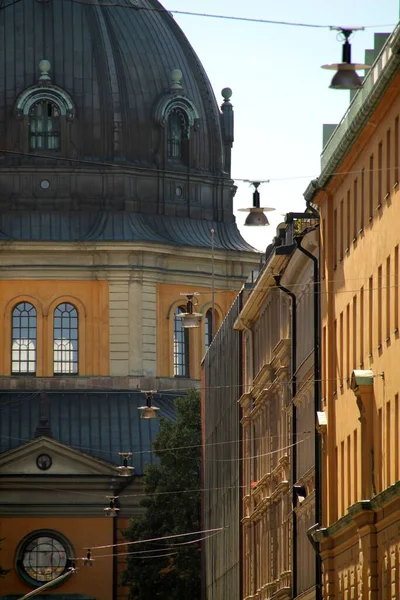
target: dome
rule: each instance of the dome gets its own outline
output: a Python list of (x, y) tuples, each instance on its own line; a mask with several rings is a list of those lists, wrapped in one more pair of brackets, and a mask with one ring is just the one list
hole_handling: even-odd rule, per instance
[[(57, 230), (70, 231), (68, 239), (83, 239), (93, 232), (94, 218), (103, 218), (103, 211), (119, 211), (139, 214), (165, 217), (163, 223), (178, 218), (225, 223), (224, 238), (229, 239), (229, 227), (237, 241), (220, 247), (243, 249), (249, 248), (238, 235), (232, 211), (232, 202), (235, 190), (230, 177), (230, 155), (233, 139), (233, 116), (230, 94), (225, 94), (221, 112), (208, 78), (192, 47), (172, 17), (157, 0), (26, 0), (1, 7), (0, 15), (0, 34), (3, 40), (0, 65), (4, 75), (0, 80), (0, 148), (7, 151), (0, 156), (0, 181), (2, 214), (0, 232), (2, 238), (19, 238), (18, 231), (24, 229), (24, 240), (29, 234), (30, 212), (40, 210), (41, 221), (55, 221), (51, 235), (47, 224), (42, 234), (35, 223), (35, 239), (57, 239)], [(81, 226), (61, 223), (61, 211), (72, 213)], [(142, 239), (137, 226), (127, 233), (134, 239)], [(161, 236), (157, 227), (153, 236)], [(121, 228), (125, 218), (120, 214)], [(51, 211), (51, 220), (44, 218)]]

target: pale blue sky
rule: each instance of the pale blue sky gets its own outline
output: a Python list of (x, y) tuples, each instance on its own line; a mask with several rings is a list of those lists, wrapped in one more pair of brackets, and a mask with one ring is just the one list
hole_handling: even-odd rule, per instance
[[(269, 216), (271, 228), (243, 228), (244, 213), (237, 214), (237, 221), (244, 237), (256, 247), (263, 250), (275, 234), (277, 225), (282, 221), (281, 213), (302, 210), (305, 205), (302, 195), (310, 180), (319, 174), (320, 154), (322, 147), (322, 123), (339, 123), (349, 103), (349, 92), (328, 89), (333, 72), (320, 69), (321, 64), (341, 62), (341, 43), (336, 40), (336, 32), (328, 30), (250, 23), (191, 16), (175, 15), (176, 19), (197, 52), (208, 74), (219, 102), (221, 89), (227, 86), (233, 89), (232, 101), (235, 111), (235, 142), (233, 152), (233, 178), (256, 179), (289, 178), (263, 185), (261, 191), (262, 205), (277, 208)], [(373, 32), (392, 32), (399, 16), (399, 0), (256, 0), (161, 0), (165, 8), (198, 12), (342, 26), (377, 26), (355, 33), (352, 39), (353, 62), (364, 62), (364, 50), (373, 47)], [(252, 205), (252, 190), (247, 183), (237, 183), (239, 189), (234, 202), (235, 209)]]

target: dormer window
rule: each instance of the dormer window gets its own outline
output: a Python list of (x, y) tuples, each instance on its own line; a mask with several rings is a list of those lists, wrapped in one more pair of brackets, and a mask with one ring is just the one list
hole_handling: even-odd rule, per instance
[(44, 100), (40, 100), (31, 107), (29, 113), (29, 150), (34, 151), (42, 150), (49, 151), (60, 151), (60, 109), (55, 103)]
[(73, 123), (76, 113), (75, 105), (69, 93), (53, 83), (50, 75), (51, 65), (48, 60), (44, 59), (39, 62), (40, 74), (36, 85), (28, 86), (18, 97), (15, 104), (15, 117), (20, 124), (19, 131), (19, 136), (21, 143), (26, 151), (38, 154), (42, 153), (61, 152), (65, 155), (70, 147), (70, 129), (69, 124)]
[(168, 117), (168, 158), (174, 160), (183, 160), (185, 157), (185, 143), (187, 140), (187, 131), (188, 127), (186, 114), (178, 108), (174, 108), (170, 113)]

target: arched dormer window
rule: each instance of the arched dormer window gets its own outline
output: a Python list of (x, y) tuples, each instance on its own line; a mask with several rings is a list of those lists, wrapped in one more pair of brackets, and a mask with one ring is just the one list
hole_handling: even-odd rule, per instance
[(53, 347), (54, 357), (54, 375), (78, 375), (78, 314), (77, 310), (72, 304), (66, 303), (62, 303), (55, 308), (54, 313)]
[(189, 377), (189, 329), (183, 327), (183, 320), (178, 315), (186, 312), (186, 307), (180, 306), (176, 308), (174, 315), (174, 345), (173, 349), (174, 371), (174, 377)]
[(36, 310), (33, 305), (27, 302), (22, 302), (15, 306), (12, 313), (12, 337), (11, 360), (11, 370), (12, 374), (23, 375), (35, 375), (36, 371), (36, 351), (37, 329), (37, 317)]
[(39, 64), (40, 75), (37, 84), (29, 87), (22, 92), (16, 100), (15, 113), (16, 119), (20, 121), (20, 138), (25, 148), (31, 152), (65, 152), (68, 146), (69, 129), (66, 124), (74, 120), (76, 112), (75, 106), (71, 97), (66, 91), (52, 83), (50, 75), (51, 66), (48, 60), (42, 60)]
[(188, 125), (188, 121), (186, 113), (181, 108), (173, 108), (168, 117), (168, 158), (174, 160), (186, 161), (187, 155)]
[(198, 129), (200, 124), (199, 114), (193, 101), (184, 94), (184, 89), (182, 83), (183, 73), (178, 69), (174, 69), (171, 73), (171, 84), (170, 91), (159, 99), (155, 107), (154, 116), (156, 123), (166, 130), (166, 156), (168, 160), (180, 161), (189, 165), (189, 148), (192, 131)]
[(60, 151), (60, 108), (55, 103), (45, 100), (41, 100), (30, 108), (29, 115), (29, 149), (32, 151), (42, 150), (53, 151)]

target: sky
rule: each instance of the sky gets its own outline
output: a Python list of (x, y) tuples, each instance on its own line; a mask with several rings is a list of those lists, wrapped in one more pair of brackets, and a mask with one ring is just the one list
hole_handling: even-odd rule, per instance
[(237, 213), (237, 208), (252, 206), (252, 187), (247, 183), (236, 181), (238, 189), (234, 202), (234, 211), (243, 237), (257, 249), (264, 250), (275, 235), (277, 226), (284, 219), (282, 215), (290, 211), (302, 211), (305, 207), (303, 194), (310, 180), (319, 175), (323, 123), (339, 123), (349, 104), (350, 92), (328, 89), (334, 72), (320, 69), (322, 64), (341, 62), (342, 46), (331, 26), (348, 27), (367, 27), (364, 31), (354, 32), (352, 39), (352, 62), (365, 63), (364, 50), (373, 47), (374, 32), (391, 33), (399, 20), (399, 0), (246, 0), (160, 0), (166, 9), (263, 19), (327, 25), (327, 28), (309, 28), (245, 22), (175, 14), (174, 17), (185, 33), (203, 63), (212, 84), (218, 103), (222, 104), (221, 90), (226, 86), (233, 89), (232, 101), (235, 113), (235, 140), (232, 159), (232, 179), (271, 180), (260, 187), (261, 205), (276, 209), (268, 215), (271, 227), (242, 227), (247, 213)]

